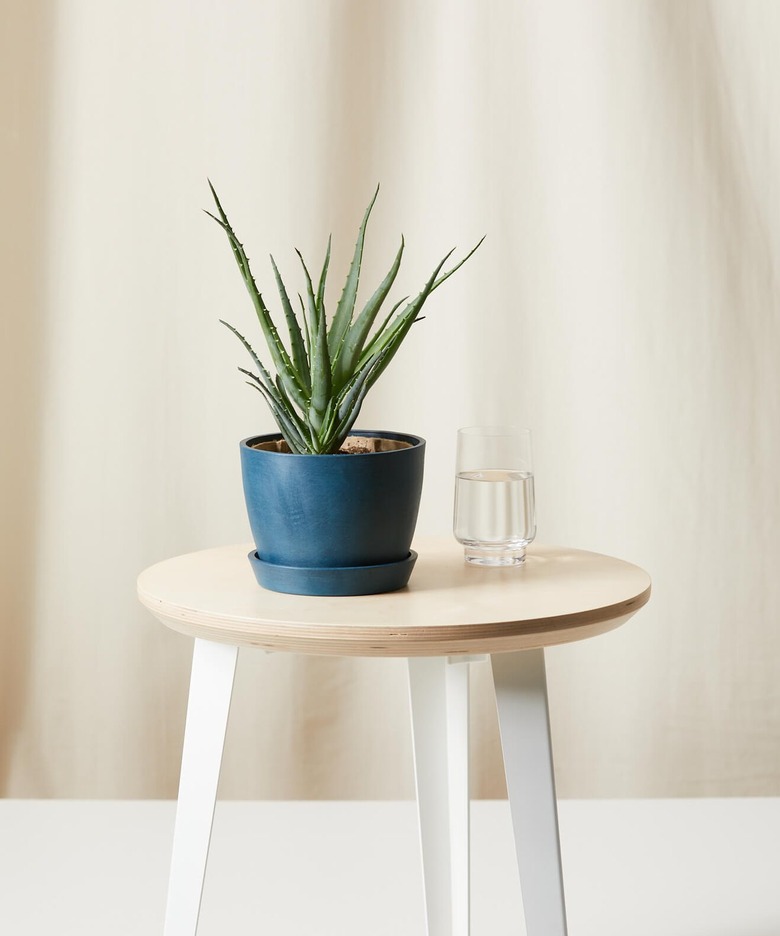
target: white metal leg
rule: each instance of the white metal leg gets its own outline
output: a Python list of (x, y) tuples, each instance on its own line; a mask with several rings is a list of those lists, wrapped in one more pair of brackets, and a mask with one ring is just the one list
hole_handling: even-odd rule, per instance
[(527, 936), (567, 936), (567, 928), (560, 853), (557, 810), (548, 711), (544, 651), (539, 649), (520, 652), (495, 654), (491, 658), (507, 784), (523, 898)]
[(414, 758), (428, 936), (469, 936), (469, 800), (468, 777), (468, 665), (448, 665), (446, 658), (410, 658), (408, 662), (411, 702)]
[(176, 819), (164, 931), (164, 936), (195, 936), (197, 928), (224, 744), (238, 652), (238, 647), (197, 639), (194, 648)]

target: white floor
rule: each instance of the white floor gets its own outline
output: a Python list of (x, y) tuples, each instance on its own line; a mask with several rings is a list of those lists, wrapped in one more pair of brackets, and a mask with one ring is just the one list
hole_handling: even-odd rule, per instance
[[(780, 936), (780, 799), (659, 801), (563, 801), (560, 805), (561, 835), (571, 936)], [(414, 803), (251, 803), (219, 802), (198, 936), (424, 936), (424, 925)], [(19, 936), (152, 936), (161, 932), (174, 809), (172, 802), (0, 801), (0, 934)], [(524, 931), (506, 803), (492, 801), (473, 803), (472, 936), (520, 936)]]

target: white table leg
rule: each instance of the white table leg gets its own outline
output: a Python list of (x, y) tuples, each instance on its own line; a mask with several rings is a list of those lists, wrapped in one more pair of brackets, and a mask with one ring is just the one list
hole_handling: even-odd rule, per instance
[(446, 659), (425, 657), (408, 659), (412, 720), (413, 746), (428, 936), (469, 936), (469, 818), (468, 749), (468, 664), (448, 664)]
[(527, 936), (566, 936), (567, 928), (560, 853), (557, 810), (548, 711), (544, 654), (542, 648), (528, 651), (494, 654), (491, 658), (507, 784), (523, 898)]
[(164, 936), (195, 936), (197, 928), (226, 731), (238, 651), (236, 646), (195, 639), (176, 817), (164, 932)]
[(469, 768), (469, 663), (457, 658), (449, 658), (446, 670), (448, 766), (449, 788), (449, 804), (452, 905), (452, 936), (469, 936), (470, 930), (470, 803)]

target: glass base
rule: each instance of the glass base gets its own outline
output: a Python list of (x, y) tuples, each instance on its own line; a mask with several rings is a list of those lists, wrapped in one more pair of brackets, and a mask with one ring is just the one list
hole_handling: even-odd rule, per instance
[(503, 546), (471, 545), (464, 545), (464, 554), (466, 562), (478, 565), (496, 567), (517, 566), (525, 562), (526, 550), (524, 546), (511, 547)]

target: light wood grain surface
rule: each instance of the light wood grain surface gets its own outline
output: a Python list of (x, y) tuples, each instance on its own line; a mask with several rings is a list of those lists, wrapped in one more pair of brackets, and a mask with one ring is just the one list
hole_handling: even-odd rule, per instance
[(317, 597), (295, 596), (266, 591), (257, 585), (248, 561), (249, 545), (220, 547), (169, 559), (145, 570), (138, 578), (138, 598), (162, 623), (188, 636), (279, 651), (346, 656), (414, 656), (501, 652), (558, 644), (597, 635), (621, 625), (650, 599), (650, 578), (642, 569), (621, 560), (580, 550), (533, 545), (523, 566), (511, 568), (485, 568), (465, 564), (461, 545), (448, 538), (420, 538), (413, 543), (420, 556), (408, 587), (390, 594), (349, 597)]

